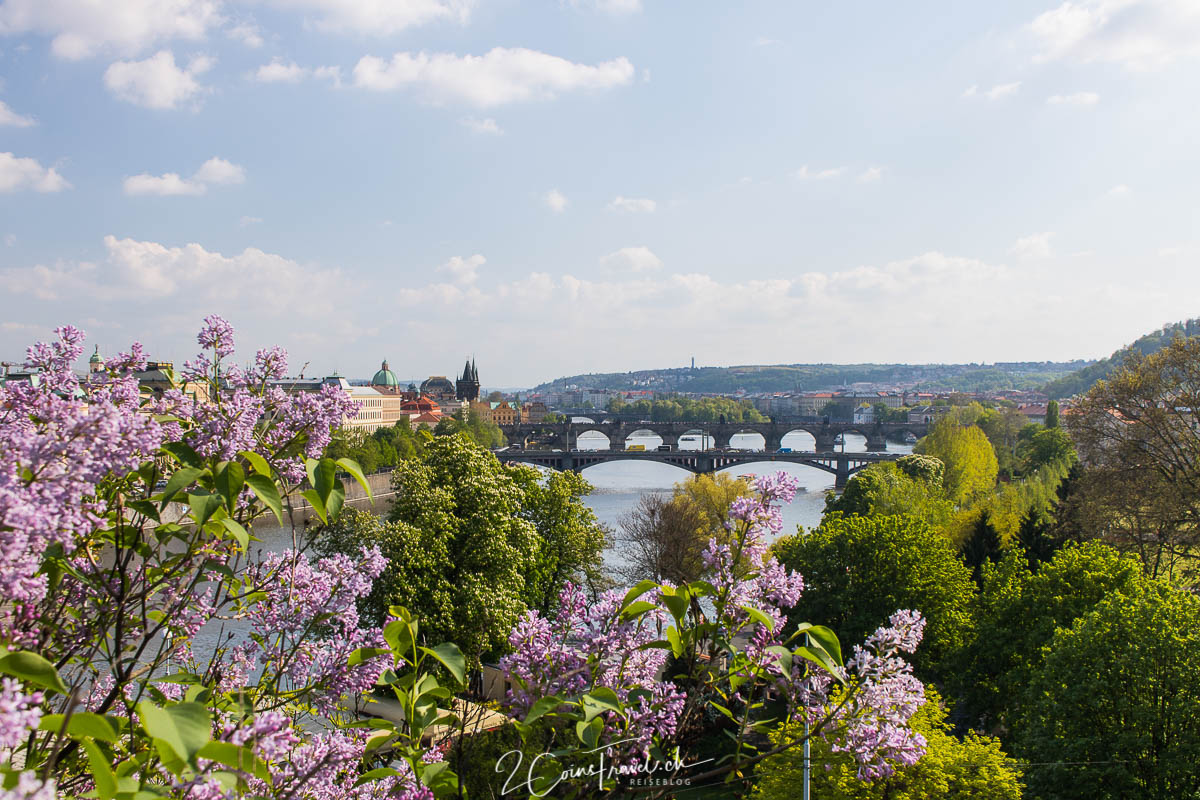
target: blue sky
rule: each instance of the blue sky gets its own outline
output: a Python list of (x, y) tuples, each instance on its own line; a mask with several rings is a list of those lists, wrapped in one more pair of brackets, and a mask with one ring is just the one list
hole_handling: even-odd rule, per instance
[(1041, 360), (1101, 356), (1164, 322), (1200, 314), (1199, 115), (1200, 5), (1192, 0), (1014, 0), (1006, 3), (858, 2), (667, 3), (654, 0), (255, 0), (0, 0), (0, 358), (10, 360), (63, 321), (80, 325), (108, 353), (138, 338), (159, 358), (189, 358), (201, 317), (219, 312), (239, 327), (243, 355), (272, 342), (288, 347), (296, 368), (368, 377), (383, 357), (403, 376), (451, 372), (474, 353), (485, 385), (528, 385), (563, 374), (683, 365), (800, 362)]

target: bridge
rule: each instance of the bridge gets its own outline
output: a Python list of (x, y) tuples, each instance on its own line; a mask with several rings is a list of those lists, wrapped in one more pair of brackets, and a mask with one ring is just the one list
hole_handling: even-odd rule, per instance
[(809, 452), (761, 452), (745, 451), (725, 452), (713, 450), (679, 451), (644, 451), (610, 450), (588, 451), (527, 450), (509, 449), (495, 452), (496, 457), (503, 463), (527, 463), (562, 471), (580, 472), (589, 466), (612, 461), (643, 461), (669, 464), (697, 474), (713, 472), (740, 464), (762, 462), (780, 462), (800, 464), (817, 468), (835, 475), (835, 488), (844, 488), (849, 476), (871, 464), (898, 459), (900, 454), (876, 453)]
[(539, 447), (569, 451), (576, 449), (578, 434), (596, 431), (607, 436), (612, 447), (621, 447), (634, 432), (648, 432), (658, 436), (675, 452), (682, 436), (703, 434), (711, 437), (717, 449), (729, 449), (733, 435), (755, 432), (763, 437), (766, 453), (775, 453), (782, 448), (783, 437), (793, 432), (807, 432), (813, 437), (817, 453), (833, 452), (838, 436), (845, 433), (857, 433), (865, 437), (867, 451), (880, 452), (886, 451), (887, 439), (902, 440), (909, 434), (920, 438), (926, 434), (928, 426), (923, 423), (882, 423), (856, 424), (848, 421), (832, 422), (825, 418), (810, 418), (793, 421), (774, 421), (762, 423), (738, 422), (657, 422), (642, 420), (612, 419), (599, 418), (594, 422), (541, 423), (521, 423), (500, 426), (510, 444), (527, 449), (535, 441)]

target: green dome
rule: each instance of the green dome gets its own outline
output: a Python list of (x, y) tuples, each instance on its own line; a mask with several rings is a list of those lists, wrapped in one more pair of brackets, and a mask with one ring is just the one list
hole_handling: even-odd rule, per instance
[(399, 382), (396, 376), (388, 367), (388, 362), (384, 360), (379, 371), (374, 376), (371, 381), (371, 386), (399, 387)]
[(99, 354), (98, 349), (98, 345), (96, 345), (93, 355), (90, 357), (89, 362), (94, 364), (99, 363), (103, 363), (103, 360)]

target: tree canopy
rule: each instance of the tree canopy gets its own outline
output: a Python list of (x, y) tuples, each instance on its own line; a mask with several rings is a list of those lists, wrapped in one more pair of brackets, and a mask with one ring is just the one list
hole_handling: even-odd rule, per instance
[(983, 430), (975, 425), (962, 426), (949, 416), (934, 423), (927, 436), (923, 437), (914, 448), (914, 452), (939, 458), (945, 466), (944, 485), (948, 496), (954, 503), (962, 503), (982, 494), (990, 492), (995, 485), (998, 473), (998, 463), (994, 449)]

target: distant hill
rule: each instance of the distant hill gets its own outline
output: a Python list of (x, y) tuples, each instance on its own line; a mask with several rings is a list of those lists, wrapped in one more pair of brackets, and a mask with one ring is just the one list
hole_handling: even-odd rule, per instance
[(1071, 362), (1012, 362), (992, 364), (935, 364), (919, 365), (897, 364), (866, 364), (846, 365), (824, 364), (760, 365), (720, 367), (677, 368), (621, 373), (592, 373), (559, 378), (536, 387), (537, 391), (559, 391), (569, 387), (616, 390), (646, 390), (696, 393), (787, 392), (833, 389), (857, 383), (868, 383), (922, 390), (979, 391), (1006, 389), (1040, 389), (1048, 382), (1064, 377), (1090, 365), (1092, 361), (1079, 360)]
[(1131, 354), (1135, 352), (1148, 355), (1159, 350), (1177, 336), (1190, 337), (1200, 334), (1200, 319), (1190, 319), (1186, 321), (1165, 325), (1160, 329), (1145, 335), (1110, 356), (1062, 377), (1049, 381), (1044, 390), (1051, 399), (1059, 399), (1086, 392), (1098, 381), (1105, 378)]

